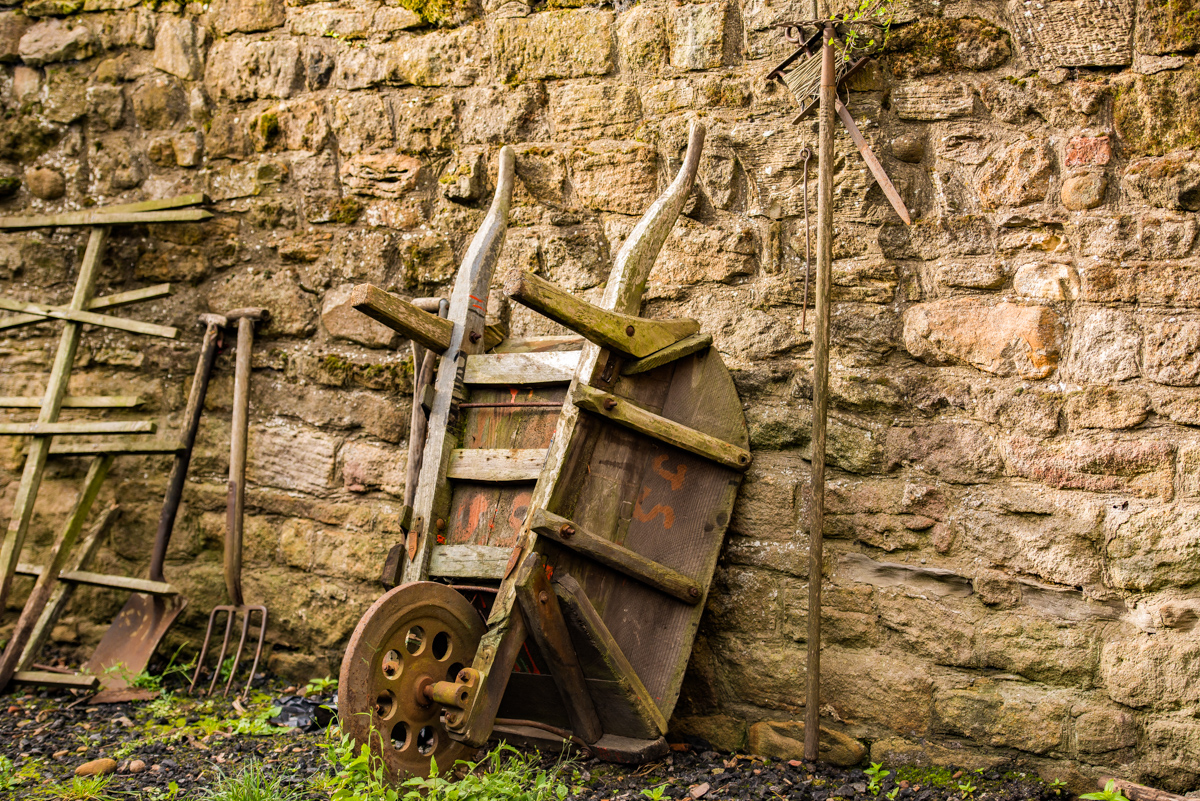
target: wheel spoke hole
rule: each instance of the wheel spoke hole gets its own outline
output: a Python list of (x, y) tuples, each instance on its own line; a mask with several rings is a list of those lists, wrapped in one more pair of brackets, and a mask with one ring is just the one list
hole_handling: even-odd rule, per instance
[(389, 690), (385, 690), (377, 696), (374, 707), (377, 716), (382, 720), (386, 720), (391, 717), (396, 708), (396, 703), (394, 694)]
[(417, 733), (417, 752), (423, 756), (427, 756), (433, 753), (437, 746), (438, 736), (437, 730), (432, 726), (425, 726)]
[(390, 738), (393, 749), (399, 751), (404, 750), (409, 744), (411, 738), (408, 724), (403, 721), (399, 721), (392, 729)]
[(422, 651), (426, 641), (425, 630), (420, 626), (413, 626), (408, 631), (405, 638), (405, 648), (410, 655), (416, 655)]
[(451, 648), (451, 639), (447, 632), (441, 631), (433, 638), (431, 648), (432, 654), (439, 662), (449, 656)]
[(446, 675), (446, 681), (454, 682), (457, 681), (458, 674), (461, 672), (464, 667), (463, 663), (455, 662), (449, 666)]
[(402, 669), (402, 662), (400, 653), (394, 649), (388, 651), (385, 655), (382, 661), (381, 668), (384, 675), (388, 680), (394, 680), (399, 677)]

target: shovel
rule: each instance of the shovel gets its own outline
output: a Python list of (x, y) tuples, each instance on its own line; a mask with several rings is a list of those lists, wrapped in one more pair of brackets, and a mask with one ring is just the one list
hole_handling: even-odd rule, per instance
[[(158, 645), (188, 601), (178, 594), (163, 595), (136, 593), (131, 595), (106, 632), (85, 667), (85, 671), (101, 677), (101, 691), (91, 699), (91, 703), (118, 703), (144, 697), (144, 692), (129, 687), (130, 682), (144, 670)], [(221, 328), (228, 323), (224, 316), (204, 313), (199, 319), (207, 326), (184, 416), (180, 449), (175, 456), (155, 539), (149, 574), (150, 581), (164, 583), (163, 565), (185, 482), (211, 372), (220, 343)]]
[(229, 667), (229, 677), (222, 694), (228, 695), (249, 633), (252, 614), (256, 612), (261, 615), (253, 664), (243, 693), (248, 692), (262, 653), (267, 625), (267, 609), (263, 605), (245, 605), (241, 584), (243, 519), (245, 492), (245, 473), (247, 448), (250, 374), (255, 322), (269, 319), (269, 311), (259, 308), (247, 308), (229, 312), (226, 316), (231, 323), (237, 321), (238, 326), (231, 433), (231, 445), (227, 523), (224, 558), (224, 576), (230, 604), (213, 607), (189, 692), (193, 692), (203, 668), (217, 618), (222, 613), (226, 614), (223, 640), (207, 693), (211, 695), (221, 674), (235, 618), (241, 616), (240, 640)]

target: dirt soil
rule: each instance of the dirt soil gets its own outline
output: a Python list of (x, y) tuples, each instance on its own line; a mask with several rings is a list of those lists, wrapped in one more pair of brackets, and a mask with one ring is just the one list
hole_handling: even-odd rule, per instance
[[(275, 728), (266, 723), (275, 699), (297, 691), (282, 681), (263, 677), (247, 701), (190, 698), (179, 687), (157, 700), (98, 706), (66, 691), (22, 691), (0, 698), (0, 755), (12, 760), (11, 774), (20, 777), (15, 789), (0, 790), (0, 798), (60, 798), (55, 789), (69, 787), (78, 765), (107, 756), (119, 766), (105, 793), (129, 799), (200, 798), (221, 774), (232, 775), (256, 761), (308, 800), (329, 798), (311, 786), (314, 779), (331, 770), (322, 745), (329, 742), (327, 734)], [(894, 771), (872, 793), (864, 770), (717, 753), (701, 740), (675, 744), (668, 756), (643, 766), (616, 766), (580, 754), (562, 777), (573, 791), (564, 801), (639, 801), (662, 798), (714, 801), (767, 801), (771, 799), (877, 801), (1064, 801), (1068, 794), (1022, 774), (889, 767)], [(548, 765), (559, 757), (544, 756)], [(964, 782), (975, 789), (963, 791)]]

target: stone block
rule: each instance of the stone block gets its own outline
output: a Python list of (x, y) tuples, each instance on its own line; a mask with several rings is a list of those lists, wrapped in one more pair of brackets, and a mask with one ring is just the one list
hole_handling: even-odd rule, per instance
[(636, 74), (660, 74), (666, 62), (668, 49), (665, 18), (662, 9), (639, 4), (620, 14), (617, 31), (618, 48), (623, 67)]
[(306, 336), (315, 329), (315, 298), (303, 290), (295, 272), (291, 270), (235, 271), (207, 288), (210, 308), (217, 310), (240, 308), (251, 306), (267, 308), (271, 313), (271, 318), (262, 330), (262, 334), (278, 336)]
[[(805, 727), (804, 721), (761, 721), (750, 726), (746, 750), (751, 754), (782, 760), (803, 759), (804, 749)], [(866, 754), (866, 747), (849, 735), (821, 726), (818, 744), (818, 758), (823, 762), (846, 768), (858, 765)]]
[(263, 150), (275, 148), (312, 152), (320, 151), (329, 137), (330, 128), (325, 101), (306, 97), (297, 100), (287, 101), (264, 112), (253, 124), (251, 132), (256, 149)]
[(904, 314), (903, 342), (906, 348), (915, 358), (935, 364), (969, 364), (983, 371), (1002, 376), (1016, 375), (1029, 380), (1048, 377), (1057, 366), (1061, 345), (1061, 325), (1053, 310), (1042, 306), (1021, 306), (1005, 302), (994, 304), (975, 298), (957, 298), (912, 305)]
[(431, 33), (398, 39), (388, 51), (387, 65), (389, 80), (425, 87), (452, 86), (464, 87), (472, 85), (489, 65), (488, 51), (477, 26), (466, 26), (452, 31)]
[(351, 441), (342, 448), (342, 471), (344, 488), (352, 492), (365, 492), (378, 489), (398, 497), (403, 494), (407, 467), (407, 452), (391, 446), (383, 447), (364, 441)]
[(337, 463), (337, 455), (342, 442), (341, 438), (302, 426), (263, 426), (256, 424), (251, 427), (249, 440), (247, 464), (247, 480), (255, 485), (308, 493), (323, 494), (332, 489)]
[[(351, 42), (364, 39), (375, 30), (372, 24), (372, 13), (370, 9), (347, 8), (336, 3), (319, 2), (287, 9), (288, 30), (292, 35), (335, 38), (347, 42)], [(406, 15), (420, 24), (419, 16), (410, 10), (400, 7), (386, 9), (401, 15)], [(379, 15), (382, 21), (384, 15)]]
[(424, 25), (424, 21), (414, 12), (400, 6), (382, 6), (376, 9), (371, 19), (370, 30), (387, 34), (419, 27)]
[(930, 732), (932, 720), (933, 686), (927, 664), (891, 652), (887, 659), (880, 659), (878, 652), (871, 650), (853, 650), (825, 646), (822, 655), (822, 695), (843, 719), (870, 719), (880, 726), (912, 736), (924, 736)]
[(1200, 776), (1200, 726), (1196, 720), (1181, 715), (1150, 720), (1146, 725), (1144, 757), (1141, 764), (1148, 777), (1155, 781), (1155, 786), (1161, 786), (1177, 793), (1189, 792)]
[(1009, 474), (1043, 482), (1057, 488), (1086, 490), (1096, 492), (1122, 492), (1145, 498), (1156, 497), (1169, 501), (1174, 495), (1174, 445), (1167, 442), (1144, 439), (1083, 439), (1040, 441), (1022, 436), (1013, 436), (1002, 447)]
[(157, 130), (170, 128), (186, 116), (188, 109), (187, 98), (179, 82), (175, 78), (159, 74), (152, 74), (138, 82), (133, 89), (131, 99), (134, 116), (139, 126), (147, 130)]
[(1125, 171), (1123, 182), (1131, 195), (1159, 208), (1186, 211), (1200, 211), (1200, 159), (1195, 151), (1177, 151), (1160, 158), (1144, 158), (1133, 161)]
[(605, 75), (614, 68), (614, 43), (612, 31), (614, 16), (611, 12), (588, 9), (545, 11), (525, 17), (500, 19), (495, 22), (493, 47), (499, 75), (503, 78), (521, 81), (555, 78), (574, 78)]
[(449, 151), (453, 148), (456, 129), (456, 121), (451, 100), (445, 96), (439, 97), (401, 99), (392, 98), (392, 114), (395, 120), (395, 143), (398, 151), (417, 154), (433, 151)]
[(336, 139), (339, 152), (345, 155), (351, 155), (368, 150), (382, 149), (392, 146), (395, 142), (390, 110), (382, 97), (374, 94), (352, 94), (338, 97), (332, 102), (332, 119), (331, 128)]
[[(538, 83), (524, 83), (516, 87), (500, 86), (487, 86), (465, 90), (457, 95), (456, 106), (460, 136), (464, 144), (494, 144), (544, 141), (550, 138), (549, 126), (546, 120), (545, 107), (547, 102), (545, 84)], [(522, 159), (518, 158), (518, 172), (522, 169)]]
[(112, 129), (120, 128), (124, 123), (126, 104), (122, 87), (103, 84), (95, 84), (87, 87), (86, 92), (87, 113), (90, 115), (92, 124), (101, 129), (107, 128)]
[(696, 737), (704, 740), (715, 748), (728, 752), (740, 752), (745, 749), (747, 737), (747, 723), (743, 718), (726, 715), (712, 715), (710, 716), (693, 716), (672, 719), (670, 731), (678, 735)]
[(905, 652), (931, 660), (934, 664), (965, 667), (978, 667), (979, 661), (976, 652), (976, 635), (974, 622), (969, 611), (947, 603), (947, 599), (914, 598), (893, 590), (879, 590), (877, 597), (880, 623), (891, 636), (899, 640)]
[(240, 101), (261, 98), (288, 98), (304, 86), (304, 75), (299, 44), (293, 40), (227, 40), (218, 41), (210, 50), (205, 73), (205, 84), (214, 100)]
[(897, 116), (903, 120), (928, 121), (943, 120), (970, 115), (974, 108), (974, 96), (969, 86), (955, 80), (941, 79), (906, 82), (893, 88), (891, 96), (892, 106)]
[(1096, 384), (1113, 383), (1140, 376), (1141, 332), (1129, 312), (1099, 307), (1083, 307), (1074, 309), (1071, 322), (1072, 335), (1064, 374), (1075, 382)]
[(1101, 429), (1118, 430), (1136, 427), (1146, 420), (1150, 406), (1149, 396), (1138, 390), (1127, 390), (1106, 386), (1093, 386), (1069, 397), (1065, 405), (1069, 428), (1074, 429)]
[(1059, 750), (1063, 744), (1071, 707), (1072, 695), (1069, 691), (1046, 691), (1035, 686), (1013, 682), (980, 680), (970, 689), (952, 689), (940, 691), (935, 695), (934, 712), (937, 730), (971, 738), (982, 744), (998, 747), (1016, 747), (1024, 751), (1041, 754)]
[(1113, 508), (1108, 511), (1103, 526), (1105, 563), (1111, 585), (1118, 588), (1141, 592), (1177, 587), (1186, 587), (1200, 580), (1200, 507), (1193, 502), (1180, 502), (1170, 505), (1131, 504), (1128, 508)]
[(1138, 725), (1134, 717), (1120, 707), (1109, 705), (1088, 705), (1074, 720), (1074, 734), (1076, 747), (1079, 752), (1090, 754), (1104, 754), (1123, 749), (1135, 747), (1138, 742)]
[(993, 614), (980, 621), (976, 626), (979, 661), (979, 667), (996, 669), (1017, 674), (1031, 680), (1062, 686), (1087, 687), (1092, 685), (1098, 663), (1098, 650), (1101, 637), (1099, 631), (1072, 621), (1048, 619), (1043, 615), (1015, 614)]
[(1040, 262), (1032, 262), (1020, 266), (1013, 275), (1013, 289), (1019, 296), (1041, 301), (1052, 302), (1076, 300), (1080, 294), (1080, 277), (1074, 267), (1068, 264)]
[(62, 173), (56, 169), (44, 167), (27, 170), (24, 176), (25, 186), (33, 196), (43, 200), (54, 200), (62, 197), (66, 192), (66, 180)]
[(388, 327), (366, 316), (348, 304), (354, 284), (345, 284), (328, 290), (324, 295), (321, 316), (322, 323), (329, 335), (335, 338), (343, 339), (374, 348), (395, 348), (400, 339), (400, 335)]
[(18, 52), (21, 59), (26, 65), (32, 66), (65, 61), (87, 59), (97, 51), (96, 37), (91, 29), (77, 20), (50, 19), (38, 22), (27, 29), (20, 37), (18, 44)]
[(1104, 166), (1108, 164), (1112, 156), (1111, 146), (1109, 136), (1080, 136), (1074, 137), (1067, 143), (1064, 161), (1065, 167), (1092, 166)]
[(1172, 386), (1200, 386), (1200, 318), (1189, 315), (1175, 314), (1169, 315), (1158, 313), (1141, 317), (1144, 334), (1142, 365), (1143, 375), (1151, 381)]
[(1047, 196), (1053, 169), (1049, 154), (1049, 145), (1044, 141), (1036, 140), (1017, 143), (995, 158), (977, 174), (976, 183), (980, 202), (985, 209), (995, 209), (1002, 206), (1022, 206), (1043, 201)]
[(1003, 467), (990, 434), (981, 427), (961, 422), (952, 422), (913, 427), (892, 427), (888, 430), (886, 447), (888, 468), (912, 467), (955, 483), (977, 483), (999, 475)]
[(1126, 75), (1118, 83), (1119, 90), (1113, 100), (1113, 119), (1127, 156), (1147, 155), (1161, 156), (1180, 148), (1193, 148), (1200, 139), (1200, 116), (1191, 112), (1200, 104), (1200, 68), (1193, 66), (1152, 75)]
[(0, 62), (7, 63), (20, 61), (19, 43), (22, 37), (33, 23), (26, 15), (19, 10), (0, 11)]
[(658, 174), (655, 151), (648, 146), (635, 142), (601, 140), (571, 151), (570, 166), (575, 198), (578, 205), (600, 211), (608, 211), (631, 215), (642, 215), (658, 195)]
[(549, 108), (556, 139), (565, 140), (583, 139), (590, 140), (605, 137), (630, 135), (641, 120), (642, 110), (638, 92), (632, 85), (622, 84), (564, 82), (551, 85), (549, 95)]
[(677, 70), (705, 70), (721, 66), (724, 62), (725, 34), (730, 9), (728, 3), (723, 0), (713, 3), (686, 3), (671, 7), (670, 42), (670, 65)]
[(1162, 711), (1200, 702), (1200, 640), (1177, 632), (1164, 632), (1154, 635), (1139, 634), (1130, 639), (1108, 641), (1102, 648), (1100, 670), (1103, 687), (1114, 702), (1136, 709)]
[(962, 748), (960, 743), (950, 742), (950, 747), (926, 740), (917, 743), (898, 737), (886, 737), (871, 743), (870, 761), (892, 766), (909, 765), (924, 767), (932, 765), (950, 766), (967, 770), (990, 769), (1000, 767), (1007, 764), (1007, 757)]
[(284, 0), (214, 0), (210, 16), (215, 20), (219, 33), (226, 34), (236, 32), (250, 33), (269, 30), (283, 25), (286, 17)]
[(417, 159), (406, 155), (394, 153), (360, 153), (341, 162), (341, 179), (344, 186), (354, 194), (387, 198), (399, 198), (415, 188), (422, 174), (423, 164)]
[(1087, 172), (1069, 177), (1063, 182), (1060, 192), (1060, 197), (1063, 204), (1069, 211), (1080, 211), (1093, 209), (1103, 204), (1107, 185), (1107, 179), (1102, 173), (1094, 172)]
[(1159, 0), (1137, 0), (1137, 21), (1134, 44), (1136, 52), (1153, 55), (1162, 55), (1178, 53), (1193, 53), (1200, 49), (1200, 21), (1195, 12), (1195, 6), (1189, 3), (1163, 2)]
[(204, 60), (207, 38), (205, 28), (196, 24), (192, 19), (163, 15), (156, 32), (153, 63), (156, 68), (186, 80), (196, 80), (203, 76)]
[(1009, 0), (1007, 5), (1008, 17), (1012, 24), (1019, 51), (1034, 69), (1047, 69), (1057, 67), (1099, 67), (1128, 65), (1132, 62), (1133, 0), (1118, 0), (1099, 6), (1089, 0)]

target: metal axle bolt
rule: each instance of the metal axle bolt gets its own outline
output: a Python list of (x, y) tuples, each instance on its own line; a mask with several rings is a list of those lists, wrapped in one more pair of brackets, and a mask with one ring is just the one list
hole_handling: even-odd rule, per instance
[(632, 337), (635, 333), (635, 327), (632, 325), (628, 325), (625, 330), (626, 335)]
[(470, 342), (475, 343), (479, 342), (482, 337), (482, 334), (476, 331), (472, 331), (469, 335)]
[(545, 604), (548, 602), (548, 594), (544, 591), (540, 591), (538, 598), (540, 603)]
[(560, 536), (565, 538), (573, 536), (576, 533), (574, 528), (568, 524), (564, 524), (560, 527), (559, 532)]
[(617, 405), (617, 401), (612, 398), (606, 398), (603, 403), (604, 408), (610, 411), (614, 409)]

